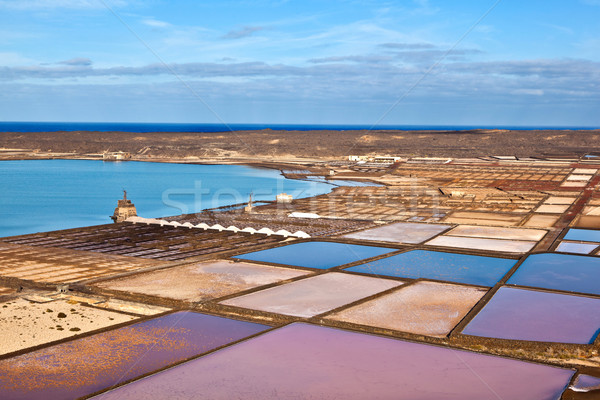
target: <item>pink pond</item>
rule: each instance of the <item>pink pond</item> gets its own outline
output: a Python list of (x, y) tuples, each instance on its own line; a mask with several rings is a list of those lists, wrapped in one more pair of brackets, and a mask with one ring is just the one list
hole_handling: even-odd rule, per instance
[(208, 351), (266, 330), (269, 326), (192, 312), (178, 312), (116, 329), (77, 339), (0, 361), (0, 400), (47, 400), (74, 399), (94, 393)]
[(462, 333), (468, 335), (514, 340), (587, 344), (593, 343), (600, 329), (600, 299), (596, 298), (506, 287), (502, 287), (466, 327)]
[(557, 400), (575, 371), (491, 356), (300, 323), (296, 323), (224, 349), (106, 393), (98, 398), (103, 400), (150, 399), (346, 399), (454, 399), (458, 400), (515, 399)]

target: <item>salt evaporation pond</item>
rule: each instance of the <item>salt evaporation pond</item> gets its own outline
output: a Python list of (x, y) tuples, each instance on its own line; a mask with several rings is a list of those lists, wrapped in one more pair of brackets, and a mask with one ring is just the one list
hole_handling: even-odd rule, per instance
[(196, 398), (219, 399), (241, 398), (246, 399), (396, 399), (459, 399), (463, 400), (512, 399), (557, 400), (575, 372), (571, 370), (464, 351), (299, 323), (295, 323), (140, 380), (104, 394), (97, 398), (102, 400), (155, 399), (187, 399)]
[(598, 244), (594, 243), (595, 244), (585, 243), (570, 242), (562, 241), (556, 249), (556, 252), (572, 253), (583, 254), (589, 254), (598, 247)]
[(593, 343), (600, 329), (600, 299), (588, 297), (521, 289), (506, 287), (502, 287), (466, 327), (462, 333), (468, 335), (505, 339), (531, 341), (589, 344)]
[(509, 284), (567, 291), (600, 295), (600, 258), (584, 256), (549, 253), (531, 255), (522, 263), (518, 269), (507, 282)]
[(423, 335), (443, 337), (448, 335), (451, 331), (475, 305), (487, 291), (486, 289), (468, 286), (424, 281), (420, 281), (390, 293), (362, 303), (327, 316), (326, 318), (329, 319)]
[(277, 193), (286, 192), (296, 198), (308, 197), (329, 192), (334, 186), (325, 183), (286, 179), (276, 170), (233, 165), (205, 165), (139, 162), (109, 162), (86, 160), (27, 160), (23, 161), (0, 161), (0, 237), (110, 223), (109, 215), (113, 213), (117, 200), (123, 196), (122, 189), (127, 190), (128, 196), (134, 203), (140, 216), (153, 218), (198, 212), (204, 209), (247, 202), (251, 192), (255, 200), (274, 200)]
[(396, 251), (396, 249), (339, 243), (314, 241), (293, 244), (235, 256), (238, 259), (296, 266), (310, 268), (323, 269), (327, 269)]
[(332, 272), (303, 279), (223, 301), (222, 304), (250, 309), (295, 316), (309, 318), (398, 286), (404, 283), (395, 280), (383, 279), (343, 273)]
[(263, 325), (190, 312), (179, 312), (49, 347), (19, 356), (0, 361), (0, 397), (4, 400), (46, 400), (73, 399), (88, 395), (208, 351), (266, 330), (271, 327)]
[(479, 256), (421, 250), (413, 250), (346, 269), (349, 271), (414, 279), (423, 278), (492, 287), (516, 264), (516, 260)]
[(600, 230), (578, 229), (569, 229), (568, 233), (565, 235), (564, 240), (583, 241), (592, 242), (596, 242), (600, 243)]
[(367, 240), (402, 243), (417, 244), (429, 239), (434, 236), (449, 229), (452, 226), (448, 225), (400, 222), (349, 234), (344, 236), (346, 238), (362, 240)]

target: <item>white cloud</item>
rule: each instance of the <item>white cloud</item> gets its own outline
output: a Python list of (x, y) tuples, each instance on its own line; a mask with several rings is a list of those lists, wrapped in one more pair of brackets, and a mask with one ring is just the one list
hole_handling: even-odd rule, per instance
[(29, 58), (23, 56), (17, 53), (11, 52), (0, 52), (0, 66), (12, 66), (32, 64), (36, 62)]
[(72, 66), (91, 66), (92, 62), (89, 58), (77, 57), (78, 58), (73, 58), (71, 59), (58, 62), (57, 64)]
[(548, 23), (544, 22), (540, 22), (537, 24), (543, 27), (550, 28), (555, 30), (569, 35), (573, 35), (574, 31), (570, 28), (563, 26)]
[(511, 94), (520, 95), (543, 96), (545, 94), (544, 90), (540, 89), (517, 89), (511, 92), (513, 93)]
[(143, 20), (142, 19), (142, 23), (153, 28), (167, 28), (171, 26), (168, 22), (162, 21), (152, 18), (148, 18)]
[(237, 30), (233, 30), (229, 32), (222, 37), (225, 39), (238, 39), (250, 36), (259, 31), (264, 30), (264, 27), (256, 26), (247, 26)]
[(127, 0), (0, 0), (0, 8), (7, 8), (21, 10), (32, 10), (55, 9), (61, 8), (66, 9), (102, 9), (108, 7), (121, 7), (127, 4)]

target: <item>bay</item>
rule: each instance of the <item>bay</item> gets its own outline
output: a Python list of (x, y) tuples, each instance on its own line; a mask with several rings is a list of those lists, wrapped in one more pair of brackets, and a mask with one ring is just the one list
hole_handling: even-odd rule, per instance
[(111, 162), (84, 160), (23, 160), (19, 161), (0, 161), (0, 237), (111, 223), (110, 219), (118, 200), (123, 197), (123, 190), (127, 190), (127, 196), (135, 204), (139, 216), (151, 218), (170, 216), (198, 212), (205, 209), (247, 202), (251, 192), (255, 200), (274, 200), (277, 193), (286, 192), (296, 198), (308, 197), (329, 192), (334, 186), (325, 183), (286, 179), (277, 170), (234, 165), (201, 165), (143, 162)]

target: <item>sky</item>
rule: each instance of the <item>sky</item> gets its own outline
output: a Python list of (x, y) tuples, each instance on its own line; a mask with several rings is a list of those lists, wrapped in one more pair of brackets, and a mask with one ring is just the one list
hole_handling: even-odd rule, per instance
[(0, 121), (144, 122), (400, 125), (569, 126), (600, 127), (600, 0), (405, 0), (399, 1), (349, 0), (0, 0)]

